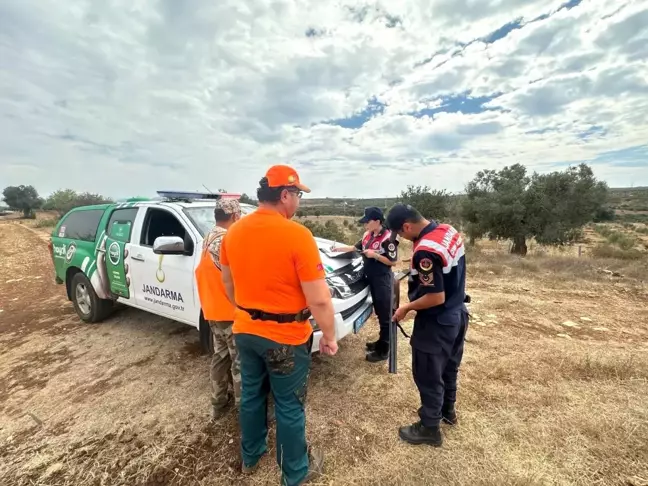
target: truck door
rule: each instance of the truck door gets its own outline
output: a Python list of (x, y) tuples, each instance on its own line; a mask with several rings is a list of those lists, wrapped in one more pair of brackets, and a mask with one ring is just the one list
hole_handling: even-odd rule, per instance
[(134, 284), (131, 272), (130, 249), (131, 238), (133, 233), (133, 228), (136, 217), (140, 208), (136, 207), (130, 207), (128, 208), (118, 208), (113, 211), (108, 222), (106, 230), (106, 237), (104, 245), (104, 254), (106, 274), (108, 279), (109, 287), (111, 292), (124, 299), (130, 300), (132, 296), (131, 289)]
[[(196, 263), (196, 255), (201, 249), (196, 250), (196, 238), (184, 220), (170, 208), (158, 207), (147, 207), (138, 241), (133, 241), (130, 247), (132, 267), (130, 271), (137, 284), (134, 288), (137, 306), (156, 314), (162, 315), (178, 321), (197, 326), (199, 321), (200, 309), (194, 290), (194, 271)], [(182, 238), (191, 254), (185, 255), (158, 255), (153, 252), (153, 244), (159, 236), (177, 236)]]

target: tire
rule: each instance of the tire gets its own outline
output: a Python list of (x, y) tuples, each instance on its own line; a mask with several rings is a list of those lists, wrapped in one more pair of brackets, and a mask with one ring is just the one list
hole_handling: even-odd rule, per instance
[(109, 300), (100, 299), (97, 295), (89, 279), (82, 272), (78, 272), (72, 277), (70, 295), (76, 312), (80, 319), (87, 323), (97, 323), (109, 316), (113, 308), (113, 302)]
[(203, 354), (211, 356), (214, 352), (213, 339), (211, 329), (207, 321), (203, 318), (201, 313), (199, 328), (201, 349), (202, 349)]

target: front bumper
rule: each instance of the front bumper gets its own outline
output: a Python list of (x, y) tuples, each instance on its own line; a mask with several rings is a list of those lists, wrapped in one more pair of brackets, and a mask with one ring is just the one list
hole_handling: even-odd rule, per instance
[[(349, 334), (353, 333), (355, 320), (362, 315), (365, 310), (373, 305), (368, 285), (366, 288), (354, 296), (344, 300), (338, 299), (333, 299), (335, 315), (335, 325), (336, 339), (339, 341)], [(314, 328), (312, 352), (319, 352), (319, 342), (323, 334), (316, 326), (315, 320), (312, 317), (310, 321)]]

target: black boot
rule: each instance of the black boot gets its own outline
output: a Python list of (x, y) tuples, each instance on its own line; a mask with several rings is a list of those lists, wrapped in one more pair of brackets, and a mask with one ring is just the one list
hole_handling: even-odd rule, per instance
[(399, 430), (399, 435), (401, 439), (411, 444), (417, 445), (424, 444), (436, 447), (440, 447), (443, 442), (441, 431), (438, 425), (433, 428), (425, 427), (420, 420), (412, 425), (401, 427)]
[(366, 343), (366, 350), (370, 352), (375, 351), (377, 344), (378, 346), (379, 340), (377, 340), (375, 341)]
[(378, 362), (387, 360), (389, 355), (389, 343), (382, 341), (378, 341), (376, 344), (375, 349), (369, 353), (366, 357), (367, 361), (374, 363), (374, 362)]
[(444, 406), (442, 410), (442, 422), (449, 425), (453, 426), (457, 424), (457, 415), (455, 410), (454, 405), (448, 407)]

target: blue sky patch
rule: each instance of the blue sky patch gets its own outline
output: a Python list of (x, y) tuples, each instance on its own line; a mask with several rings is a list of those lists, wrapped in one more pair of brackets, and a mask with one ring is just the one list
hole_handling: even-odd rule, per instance
[(383, 113), (385, 106), (384, 104), (378, 101), (374, 97), (368, 101), (368, 105), (361, 111), (349, 117), (335, 120), (330, 120), (322, 123), (336, 125), (345, 128), (356, 129), (361, 127), (370, 119), (375, 116)]
[(506, 37), (511, 31), (522, 28), (524, 24), (522, 23), (523, 19), (519, 18), (506, 24), (484, 37), (479, 40), (485, 43), (490, 44), (495, 42)]
[(603, 152), (590, 161), (587, 161), (592, 164), (608, 164), (621, 167), (648, 167), (648, 145), (638, 145), (618, 150)]
[(450, 113), (477, 114), (489, 110), (482, 106), (498, 97), (500, 94), (490, 96), (470, 97), (468, 93), (463, 93), (459, 95), (441, 96), (441, 104), (437, 107), (424, 109), (417, 112), (407, 113), (410, 115), (419, 118), (425, 116), (432, 116), (437, 113), (443, 112)]
[(605, 136), (607, 134), (607, 130), (603, 127), (598, 125), (594, 125), (577, 135), (579, 138), (583, 140)]

